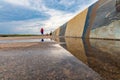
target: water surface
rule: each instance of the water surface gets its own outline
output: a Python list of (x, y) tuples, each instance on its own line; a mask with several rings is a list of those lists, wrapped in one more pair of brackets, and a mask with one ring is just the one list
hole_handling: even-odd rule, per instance
[[(103, 79), (108, 80), (120, 80), (120, 41), (106, 40), (91, 39), (89, 40), (83, 40), (79, 38), (56, 38), (55, 41), (59, 42), (59, 43), (63, 48), (67, 50), (74, 56), (85, 64), (89, 67), (91, 68), (100, 75)], [(63, 44), (60, 43), (65, 43)]]

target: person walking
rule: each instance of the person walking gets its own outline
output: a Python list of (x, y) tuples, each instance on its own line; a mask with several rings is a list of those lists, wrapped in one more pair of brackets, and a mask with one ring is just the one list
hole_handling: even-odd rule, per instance
[(43, 36), (44, 33), (44, 29), (42, 27), (40, 31)]

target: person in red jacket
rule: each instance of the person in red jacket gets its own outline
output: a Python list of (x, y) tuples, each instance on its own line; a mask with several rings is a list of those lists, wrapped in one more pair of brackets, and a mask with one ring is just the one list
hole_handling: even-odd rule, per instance
[(43, 36), (44, 33), (44, 29), (42, 27), (40, 31)]

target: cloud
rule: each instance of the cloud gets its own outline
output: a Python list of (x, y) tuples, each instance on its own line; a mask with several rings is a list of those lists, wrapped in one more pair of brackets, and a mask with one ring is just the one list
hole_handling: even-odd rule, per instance
[(29, 3), (29, 0), (4, 0), (5, 2), (10, 3), (16, 5), (27, 6), (31, 5)]
[(75, 0), (71, 1), (67, 0), (2, 0), (2, 3), (0, 0), (0, 27), (3, 27), (0, 29), (0, 33), (4, 33), (15, 34), (19, 33), (34, 34), (39, 34), (39, 29), (43, 26), (46, 32), (46, 33), (50, 33), (49, 32), (54, 30), (58, 27), (62, 25), (72, 18), (82, 10), (86, 8), (87, 6), (96, 1), (97, 0), (86, 0), (88, 1), (80, 0)]
[[(73, 13), (77, 11), (82, 9), (83, 7), (84, 6), (89, 5), (91, 3), (97, 1), (95, 0), (86, 0), (88, 1), (82, 0), (71, 0), (73, 1), (65, 0), (43, 0), (43, 4), (48, 8), (49, 8), (62, 11), (70, 13)], [(49, 3), (50, 3), (50, 4), (49, 5)]]
[(21, 34), (39, 34), (39, 29), (45, 24), (40, 23), (40, 20), (36, 19), (38, 20), (32, 20), (20, 21), (6, 22), (0, 23), (0, 26), (3, 28), (0, 28), (0, 34), (18, 34), (16, 33)]
[(44, 20), (49, 19), (49, 17), (51, 17), (43, 12), (38, 11), (29, 9), (21, 6), (18, 6), (5, 3), (0, 3), (1, 6), (2, 4), (2, 8), (0, 8), (0, 22), (11, 21), (16, 21), (25, 20), (34, 19), (38, 18)]

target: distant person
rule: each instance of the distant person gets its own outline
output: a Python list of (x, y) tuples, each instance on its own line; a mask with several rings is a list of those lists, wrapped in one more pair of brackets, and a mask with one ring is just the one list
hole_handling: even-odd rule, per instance
[(50, 33), (50, 37), (52, 34), (52, 30)]
[(40, 31), (43, 36), (44, 33), (44, 29), (42, 27)]

